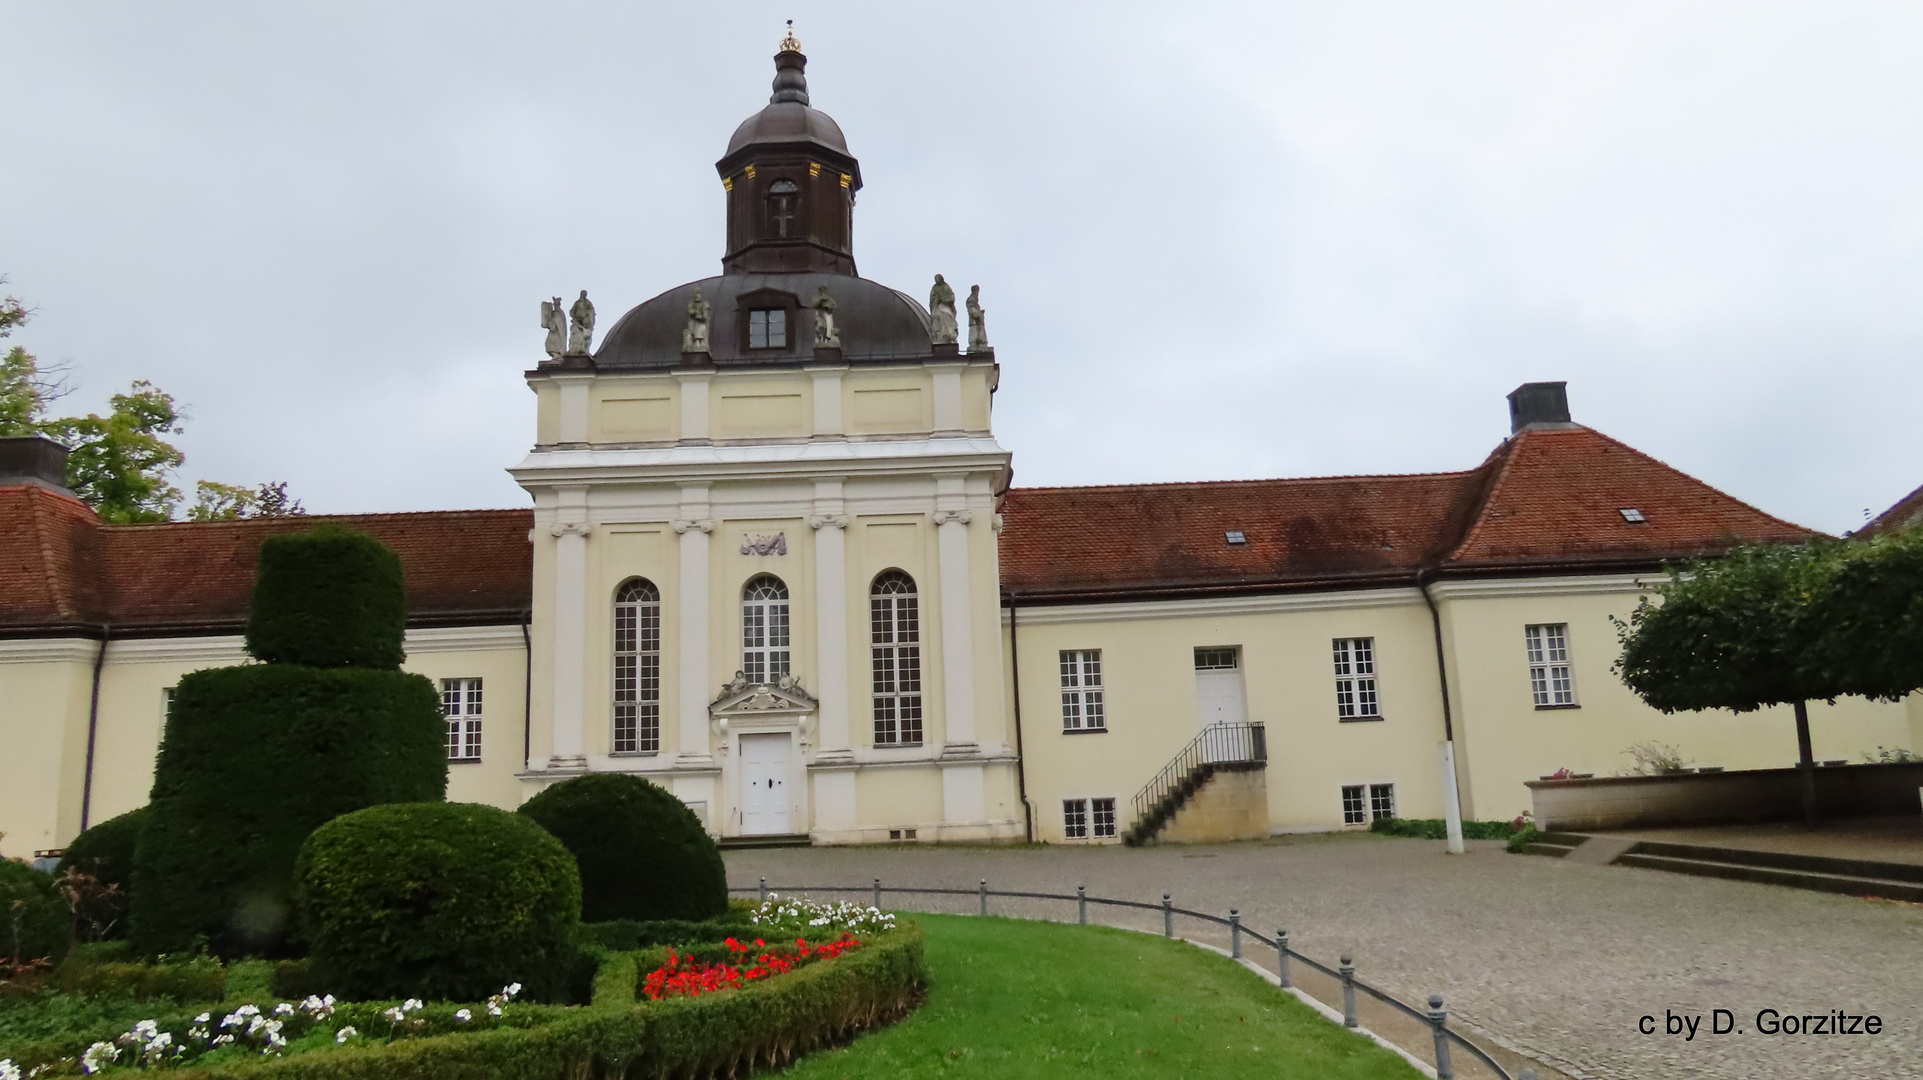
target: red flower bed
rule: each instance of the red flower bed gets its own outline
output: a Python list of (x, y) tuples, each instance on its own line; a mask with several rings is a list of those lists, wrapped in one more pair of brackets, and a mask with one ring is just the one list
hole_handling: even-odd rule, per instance
[(783, 973), (814, 960), (833, 958), (862, 944), (845, 930), (838, 940), (812, 947), (803, 939), (797, 938), (793, 948), (782, 946), (769, 947), (763, 939), (756, 939), (751, 946), (731, 937), (724, 942), (730, 951), (745, 962), (753, 949), (763, 949), (747, 963), (699, 964), (670, 948), (666, 962), (645, 977), (641, 991), (649, 1001), (676, 996), (693, 997), (742, 986), (748, 982)]

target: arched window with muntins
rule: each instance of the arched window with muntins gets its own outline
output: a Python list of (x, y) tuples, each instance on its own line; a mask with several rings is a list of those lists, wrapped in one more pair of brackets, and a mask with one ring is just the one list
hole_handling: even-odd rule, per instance
[(743, 649), (741, 670), (750, 684), (772, 684), (790, 673), (790, 615), (788, 590), (780, 578), (764, 574), (751, 579), (743, 589), (742, 621)]
[(650, 581), (636, 578), (623, 583), (616, 592), (614, 608), (613, 736), (611, 745), (613, 753), (650, 753), (659, 752), (661, 611), (659, 591)]
[(877, 576), (871, 588), (871, 644), (874, 740), (876, 746), (920, 745), (923, 741), (923, 711), (920, 663), (918, 599), (914, 579), (901, 570), (889, 570)]
[(796, 223), (796, 208), (798, 204), (798, 188), (794, 182), (784, 179), (775, 181), (769, 188), (768, 202), (769, 218), (769, 236), (776, 238), (786, 238), (797, 234)]

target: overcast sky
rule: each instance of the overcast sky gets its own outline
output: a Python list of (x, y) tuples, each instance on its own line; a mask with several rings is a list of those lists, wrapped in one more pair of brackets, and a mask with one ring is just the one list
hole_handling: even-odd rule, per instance
[(1443, 470), (1473, 467), (1508, 433), (1504, 394), (1525, 380), (1568, 379), (1573, 416), (1771, 512), (1828, 531), (1848, 530), (1923, 482), (1923, 4), (1905, 3), (1057, 4), (637, 3), (0, 3), (0, 273), (38, 315), (15, 339), (47, 362), (70, 362), (79, 389), (61, 407), (93, 411), (134, 378), (151, 379), (188, 406), (183, 482), (288, 480), (311, 511), (339, 512), (526, 505), (505, 471), (533, 441), (533, 399), (520, 374), (543, 357), (538, 301), (586, 287), (610, 327), (624, 310), (675, 284), (718, 272), (724, 204), (713, 166), (735, 125), (766, 102), (783, 18), (795, 18), (814, 104), (838, 119), (863, 167), (855, 250), (864, 275), (924, 297), (933, 273), (980, 286), (1003, 371), (994, 424), (1022, 486)]

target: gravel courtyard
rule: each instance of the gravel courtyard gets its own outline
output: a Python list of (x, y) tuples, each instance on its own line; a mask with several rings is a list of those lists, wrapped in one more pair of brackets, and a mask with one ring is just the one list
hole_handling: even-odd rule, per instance
[[(1093, 895), (1156, 902), (1168, 891), (1178, 906), (1223, 913), (1239, 907), (1245, 924), (1266, 933), (1286, 927), (1297, 950), (1333, 966), (1338, 955), (1352, 950), (1359, 976), (1413, 1003), (1442, 992), (1453, 1014), (1575, 1078), (1923, 1077), (1923, 907), (1629, 868), (1584, 866), (1542, 857), (1508, 855), (1498, 843), (1471, 843), (1468, 855), (1451, 859), (1437, 842), (1340, 833), (1215, 846), (1044, 848), (907, 847), (744, 850), (726, 853), (731, 885), (842, 885), (882, 878), (886, 885), (974, 888), (982, 877), (995, 889), (1072, 893), (1079, 883)], [(1876, 1013), (1884, 1019), (1881, 1035), (1763, 1035), (1756, 1030), (1756, 1014), (1767, 1007), (1785, 1014)], [(1073, 904), (997, 900), (996, 913), (1074, 919)], [(1662, 1033), (1669, 1012), (1703, 1017), (1693, 1040)], [(1741, 1033), (1710, 1035), (1711, 1009), (1729, 1009)], [(1159, 915), (1126, 916), (1110, 911), (1101, 921), (1159, 929)], [(974, 910), (973, 897), (956, 904), (928, 903), (928, 910)], [(1655, 1035), (1637, 1031), (1644, 1015), (1654, 1017)], [(1178, 934), (1207, 938), (1193, 922)]]

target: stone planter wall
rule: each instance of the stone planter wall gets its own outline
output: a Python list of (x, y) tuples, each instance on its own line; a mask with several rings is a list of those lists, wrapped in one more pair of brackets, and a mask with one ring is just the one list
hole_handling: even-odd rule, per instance
[[(1653, 776), (1529, 781), (1536, 825), (1545, 831), (1578, 831), (1802, 820), (1801, 779), (1796, 768)], [(1819, 766), (1815, 771), (1819, 815), (1829, 818), (1923, 814), (1923, 763)]]

